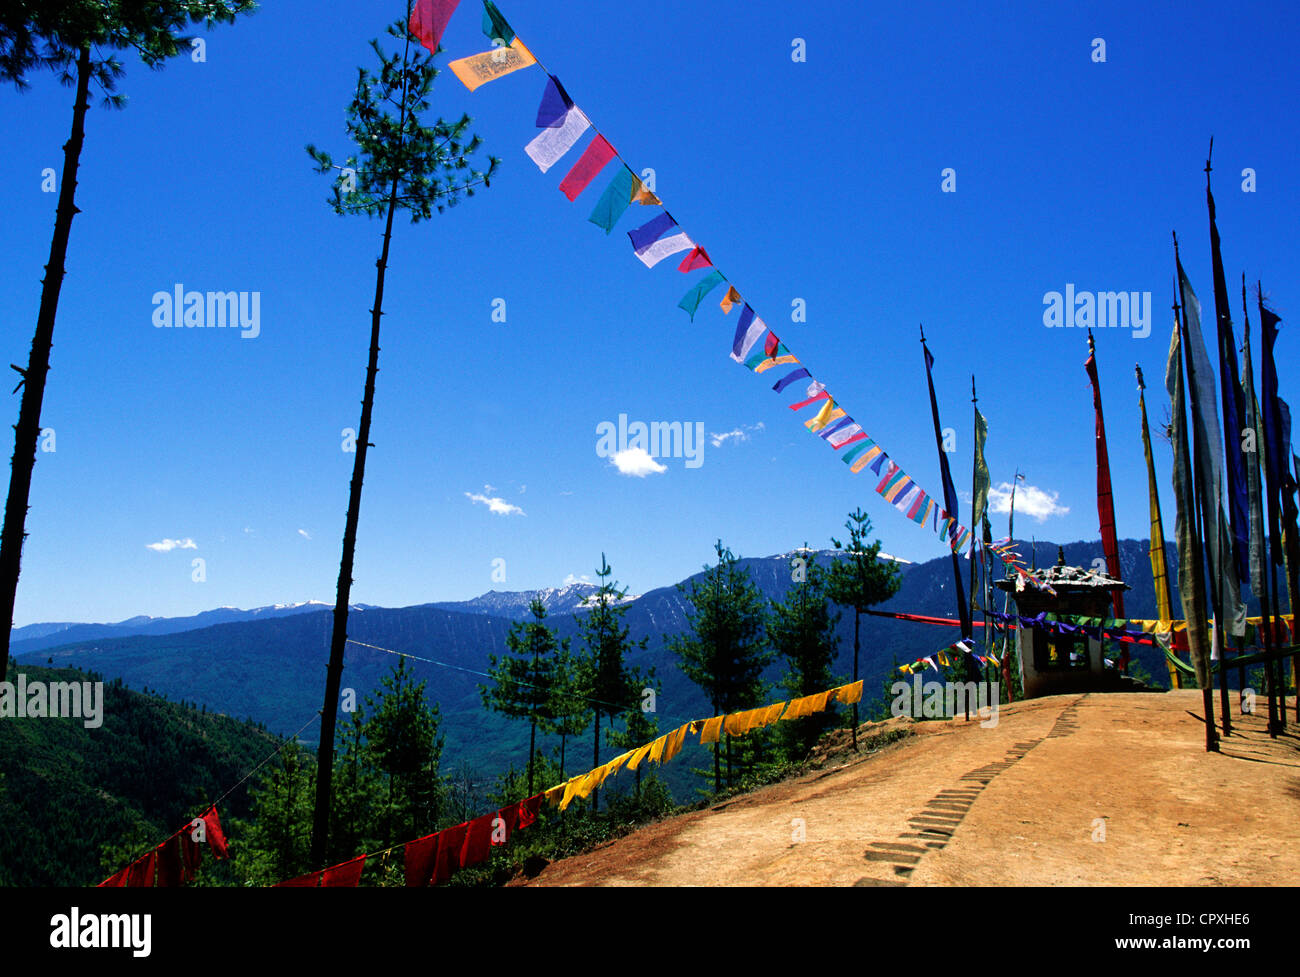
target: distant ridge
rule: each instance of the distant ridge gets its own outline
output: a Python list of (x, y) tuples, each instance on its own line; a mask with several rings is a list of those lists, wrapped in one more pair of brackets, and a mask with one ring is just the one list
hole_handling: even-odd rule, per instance
[[(184, 617), (169, 618), (138, 615), (116, 623), (80, 623), (74, 622), (36, 623), (11, 630), (10, 653), (15, 656), (83, 641), (142, 635), (166, 635), (199, 629), (219, 624), (269, 619), (332, 609), (333, 605), (314, 600), (287, 604), (273, 604), (247, 610), (225, 606)], [(366, 610), (370, 605), (351, 605), (354, 610)]]

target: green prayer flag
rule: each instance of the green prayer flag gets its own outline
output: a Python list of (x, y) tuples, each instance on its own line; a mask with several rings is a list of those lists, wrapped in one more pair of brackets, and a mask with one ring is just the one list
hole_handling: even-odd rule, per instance
[(988, 434), (988, 424), (983, 415), (975, 407), (975, 444), (974, 465), (973, 520), (972, 525), (979, 526), (984, 515), (987, 504), (987, 498), (990, 486), (990, 476), (985, 457), (985, 446)]
[(489, 39), (495, 41), (499, 39), (506, 47), (511, 44), (515, 38), (515, 34), (506, 20), (491, 0), (484, 0), (484, 13), (482, 21), (482, 30)]
[(597, 202), (588, 220), (605, 230), (608, 235), (629, 206), (634, 177), (629, 168), (625, 164), (618, 171)]
[(688, 312), (692, 321), (695, 313), (706, 295), (724, 281), (723, 275), (715, 269), (698, 281), (686, 294), (679, 303), (679, 307)]

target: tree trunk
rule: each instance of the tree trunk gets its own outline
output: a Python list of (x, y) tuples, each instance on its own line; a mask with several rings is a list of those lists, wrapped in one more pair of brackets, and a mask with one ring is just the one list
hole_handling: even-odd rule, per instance
[(530, 724), (530, 743), (528, 773), (528, 797), (533, 797), (534, 769), (535, 744), (536, 720), (533, 720)]
[[(715, 796), (720, 792), (720, 754), (719, 745), (716, 741), (713, 743), (714, 787)], [(713, 704), (713, 711), (715, 716), (721, 714), (720, 708), (716, 700)]]
[[(859, 637), (860, 609), (855, 606), (854, 656), (853, 667), (853, 681), (857, 683), (859, 675)], [(859, 721), (858, 702), (852, 704), (852, 747), (855, 753), (858, 749), (858, 731)]]
[(397, 199), (397, 183), (395, 179), (389, 199), (381, 255), (377, 262), (376, 288), (373, 306), (369, 357), (343, 543), (322, 716), (312, 842), (312, 861), (315, 868), (323, 868), (328, 832), (335, 728), (347, 631), (347, 624), (361, 495), (371, 422), (379, 348), (379, 338), (385, 278)]
[(73, 216), (79, 212), (74, 202), (80, 154), (84, 143), (84, 126), (88, 105), (88, 90), (91, 74), (90, 49), (80, 49), (77, 64), (77, 85), (71, 133), (64, 147), (64, 159), (54, 231), (44, 277), (36, 327), (26, 370), (22, 371), (23, 389), (11, 466), (11, 477), (0, 543), (0, 642), (0, 682), (6, 678), (12, 624), (25, 530), (25, 524), (40, 427), (40, 415), (49, 365), (53, 334)]
[[(599, 764), (599, 740), (600, 718), (600, 709), (594, 710), (594, 727), (593, 758), (592, 769), (595, 769)], [(593, 789), (591, 795), (591, 808), (593, 813), (598, 810), (598, 789)]]

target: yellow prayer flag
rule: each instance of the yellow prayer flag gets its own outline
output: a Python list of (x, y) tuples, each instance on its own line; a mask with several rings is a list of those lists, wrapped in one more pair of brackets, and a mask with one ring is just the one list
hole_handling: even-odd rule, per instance
[(544, 792), (543, 798), (546, 803), (553, 806), (559, 803), (565, 793), (566, 785), (561, 784), (551, 788)]
[(536, 64), (536, 59), (517, 36), (508, 47), (497, 47), (492, 50), (450, 62), (448, 66), (471, 92), (481, 85), (512, 72)]
[(845, 412), (837, 408), (834, 401), (829, 398), (817, 415), (804, 425), (811, 431), (819, 431), (834, 419), (844, 416)]
[(832, 694), (831, 690), (826, 691), (812, 696), (813, 704), (808, 712), (820, 712), (827, 709), (830, 698)]
[(662, 204), (659, 198), (652, 192), (647, 189), (639, 177), (633, 174), (633, 181), (630, 202), (645, 205), (661, 206)]
[(862, 696), (864, 684), (863, 680), (858, 681), (838, 688), (838, 698), (841, 703), (847, 704), (851, 704), (860, 702)]
[(728, 314), (733, 306), (742, 301), (741, 297), (737, 290), (733, 286), (729, 286), (726, 293), (720, 302), (720, 306), (724, 314)]
[(783, 355), (778, 357), (765, 359), (754, 368), (754, 373), (762, 373), (776, 366), (788, 364), (796, 364), (799, 362), (796, 356), (790, 355)]
[(672, 760), (681, 750), (685, 742), (686, 734), (690, 731), (692, 724), (688, 723), (675, 730), (669, 735), (663, 751), (663, 757), (661, 762), (666, 763)]
[(745, 712), (736, 712), (726, 716), (724, 726), (726, 733), (730, 735), (738, 735), (742, 731), (742, 723)]
[(651, 744), (646, 744), (634, 751), (626, 763), (627, 768), (635, 770), (649, 753), (651, 749)]
[(721, 716), (717, 716), (709, 719), (704, 722), (701, 734), (700, 742), (702, 745), (719, 742), (720, 737), (720, 733), (725, 717)]
[(761, 725), (765, 726), (775, 722), (779, 719), (785, 707), (786, 702), (778, 702), (767, 707), (763, 715)]
[(658, 738), (651, 744), (649, 754), (649, 760), (653, 762), (662, 762), (663, 751), (667, 741), (667, 735)]

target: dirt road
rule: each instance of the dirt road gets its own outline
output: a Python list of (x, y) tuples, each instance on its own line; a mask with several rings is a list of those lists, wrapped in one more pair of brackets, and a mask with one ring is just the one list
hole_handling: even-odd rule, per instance
[(993, 729), (963, 720), (915, 723), (916, 734), (871, 756), (815, 772), (713, 807), (652, 825), (585, 855), (557, 861), (524, 885), (844, 885), (1294, 885), (1300, 877), (1300, 727), (1270, 740), (1263, 715), (1242, 717), (1218, 754), (1205, 754), (1199, 691), (1158, 694), (1100, 694), (1052, 697), (1004, 706)]

